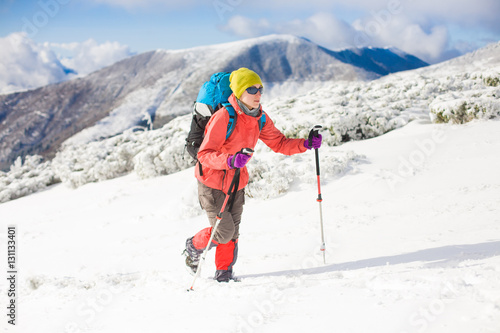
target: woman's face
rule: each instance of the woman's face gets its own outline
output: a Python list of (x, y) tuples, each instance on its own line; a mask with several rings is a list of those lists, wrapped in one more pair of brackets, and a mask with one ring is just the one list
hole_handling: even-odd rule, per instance
[[(259, 107), (261, 98), (262, 96), (259, 90), (255, 95), (250, 94), (245, 90), (241, 96), (240, 101), (244, 103), (249, 109), (254, 109), (258, 107)], [(257, 84), (253, 86), (260, 89), (261, 85)]]

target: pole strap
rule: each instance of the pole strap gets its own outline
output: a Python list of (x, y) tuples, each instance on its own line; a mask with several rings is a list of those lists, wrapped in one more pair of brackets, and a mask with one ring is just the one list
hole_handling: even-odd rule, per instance
[(229, 207), (228, 211), (231, 212), (232, 210), (236, 195), (237, 192), (239, 187), (240, 177), (240, 170), (239, 167), (236, 171), (228, 191), (229, 201)]

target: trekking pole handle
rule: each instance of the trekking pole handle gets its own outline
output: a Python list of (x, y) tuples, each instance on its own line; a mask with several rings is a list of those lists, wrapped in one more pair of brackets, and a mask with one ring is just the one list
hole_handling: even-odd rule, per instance
[(322, 128), (322, 126), (320, 125), (315, 125), (311, 130), (309, 134), (309, 135), (308, 139), (310, 148), (312, 145), (312, 141), (313, 137), (317, 137), (319, 136), (319, 132)]
[(247, 155), (252, 155), (254, 152), (254, 150), (250, 148), (242, 148), (240, 152), (241, 153)]

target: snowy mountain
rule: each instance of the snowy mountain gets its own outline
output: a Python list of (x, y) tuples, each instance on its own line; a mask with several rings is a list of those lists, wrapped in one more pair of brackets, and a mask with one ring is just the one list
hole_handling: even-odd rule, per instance
[(396, 48), (388, 48), (384, 49), (367, 47), (368, 48), (354, 49), (350, 49), (342, 51), (336, 53), (338, 59), (348, 59), (348, 62), (356, 66), (381, 75), (386, 75), (392, 73), (414, 69), (428, 66), (428, 64), (416, 57), (408, 54)]
[(347, 81), (370, 80), (392, 72), (422, 67), (426, 64), (408, 55), (386, 49), (368, 49), (333, 52), (304, 39), (285, 35), (273, 35), (260, 38), (225, 44), (171, 51), (159, 50), (131, 57), (82, 78), (43, 87), (35, 90), (0, 96), (0, 169), (6, 170), (17, 157), (38, 154), (51, 159), (63, 142), (73, 136), (73, 142), (88, 142), (116, 135), (137, 125), (158, 128), (173, 118), (190, 112), (192, 103), (200, 86), (215, 71), (231, 71), (242, 66), (252, 68), (260, 73), (268, 89), (266, 94), (268, 99), (291, 92), (296, 94), (331, 81)]

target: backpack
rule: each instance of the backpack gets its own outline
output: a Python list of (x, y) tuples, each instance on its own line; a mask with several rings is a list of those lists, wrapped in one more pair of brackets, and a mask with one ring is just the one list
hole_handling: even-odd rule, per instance
[[(224, 106), (229, 114), (229, 121), (226, 136), (226, 140), (229, 138), (233, 131), (236, 123), (237, 113), (228, 101), (228, 99), (231, 95), (232, 91), (229, 86), (230, 84), (229, 78), (231, 73), (223, 72), (219, 72), (212, 75), (209, 80), (204, 83), (201, 87), (193, 107), (193, 116), (190, 130), (186, 139), (186, 149), (193, 159), (197, 162), (197, 154), (203, 140), (206, 125), (213, 114)], [(263, 113), (259, 121), (259, 130), (261, 130), (265, 124), (266, 120), (265, 113)]]

